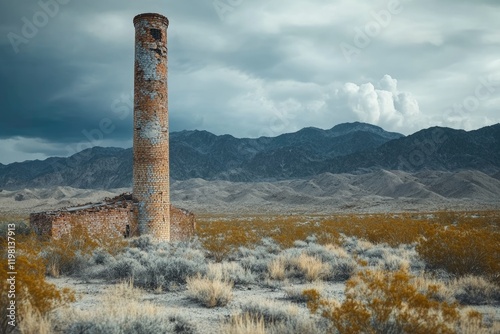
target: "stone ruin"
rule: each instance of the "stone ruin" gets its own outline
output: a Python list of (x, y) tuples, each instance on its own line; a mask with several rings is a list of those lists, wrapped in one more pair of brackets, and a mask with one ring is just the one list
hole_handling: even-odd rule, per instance
[(73, 227), (78, 224), (86, 228), (91, 235), (98, 235), (104, 233), (117, 236), (130, 237), (149, 234), (157, 241), (173, 241), (185, 239), (194, 235), (196, 225), (194, 215), (184, 210), (173, 207), (170, 203), (169, 174), (168, 86), (167, 81), (167, 30), (169, 23), (168, 19), (160, 14), (148, 13), (137, 15), (133, 20), (135, 31), (134, 100), (134, 135), (133, 190), (132, 194), (124, 194), (112, 199), (107, 199), (101, 203), (92, 204), (55, 211), (30, 214), (31, 225), (38, 234), (59, 238), (65, 234), (70, 234)]
[[(128, 238), (140, 235), (137, 218), (138, 212), (138, 204), (131, 194), (123, 194), (113, 198), (106, 198), (102, 203), (92, 203), (76, 207), (70, 207), (65, 209), (31, 214), (30, 219), (31, 226), (38, 235), (45, 235), (57, 239), (65, 235), (70, 235), (73, 228), (78, 224), (86, 229), (90, 236), (95, 236), (106, 234), (110, 236)], [(194, 235), (196, 227), (195, 216), (187, 210), (176, 208), (170, 204), (170, 221), (171, 241), (178, 241), (187, 239)]]

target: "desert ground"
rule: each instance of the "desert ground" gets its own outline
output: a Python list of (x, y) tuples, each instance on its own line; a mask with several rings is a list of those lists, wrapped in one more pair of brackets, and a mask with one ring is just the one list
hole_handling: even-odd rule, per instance
[[(186, 242), (157, 245), (145, 236), (128, 241), (91, 240), (88, 235), (80, 235), (80, 240), (37, 241), (22, 222), (31, 213), (98, 202), (131, 189), (87, 190), (64, 187), (0, 192), (0, 216), (3, 235), (7, 222), (17, 222), (18, 251), (34, 274), (23, 279), (34, 297), (20, 312), (17, 329), (24, 333), (356, 333), (370, 329), (377, 333), (500, 333), (500, 230), (500, 204), (495, 194), (497, 184), (480, 185), (472, 189), (447, 188), (448, 197), (431, 190), (433, 185), (402, 174), (386, 172), (369, 176), (324, 175), (319, 179), (248, 184), (219, 181), (190, 180), (173, 182), (171, 192), (173, 204), (193, 211), (197, 216), (197, 238)], [(414, 184), (405, 194), (400, 184)], [(18, 298), (30, 299), (28, 292)], [(12, 329), (2, 322), (4, 331)], [(57, 297), (48, 290), (61, 292)]]

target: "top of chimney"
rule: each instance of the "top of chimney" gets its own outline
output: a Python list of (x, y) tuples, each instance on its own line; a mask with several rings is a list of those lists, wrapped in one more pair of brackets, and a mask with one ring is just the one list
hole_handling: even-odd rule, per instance
[(145, 13), (135, 16), (133, 22), (135, 26), (140, 20), (154, 20), (159, 21), (164, 24), (168, 27), (169, 23), (169, 20), (164, 16), (160, 14), (156, 13)]

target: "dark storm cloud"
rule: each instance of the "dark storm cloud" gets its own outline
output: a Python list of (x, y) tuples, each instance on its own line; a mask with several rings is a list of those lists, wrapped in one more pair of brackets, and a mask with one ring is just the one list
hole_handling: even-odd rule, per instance
[[(133, 87), (133, 16), (144, 10), (179, 13), (187, 12), (201, 23), (208, 15), (201, 15), (208, 6), (201, 1), (195, 6), (190, 7), (185, 4), (170, 4), (160, 1), (153, 2), (149, 5), (136, 4), (123, 6), (123, 1), (69, 1), (66, 5), (53, 1), (41, 0), (58, 15), (50, 17), (47, 24), (39, 28), (35, 36), (26, 39), (23, 30), (26, 21), (32, 22), (37, 13), (42, 11), (39, 1), (9, 2), (2, 4), (1, 17), (3, 38), (0, 47), (2, 58), (0, 66), (1, 89), (0, 112), (0, 139), (16, 136), (36, 138), (57, 142), (76, 142), (85, 140), (84, 132), (100, 127), (100, 122), (107, 118), (113, 120), (113, 139), (123, 139), (131, 137), (131, 112), (123, 120), (123, 113), (116, 112), (116, 100), (125, 94), (131, 94)], [(8, 33), (15, 33), (18, 37), (9, 37)], [(59, 9), (55, 10), (54, 3), (58, 4)], [(115, 29), (120, 24), (121, 32)], [(212, 20), (218, 20), (214, 13)], [(28, 42), (17, 43), (21, 39)]]
[[(276, 135), (306, 126), (330, 127), (340, 122), (360, 120), (371, 121), (389, 130), (409, 133), (434, 124), (472, 129), (499, 121), (498, 111), (500, 87), (473, 111), (449, 117), (446, 108), (472, 96), (479, 81), (500, 73), (498, 51), (500, 26), (496, 17), (500, 4), (497, 0), (470, 1), (466, 0), (421, 1), (399, 0), (400, 9), (369, 39), (367, 46), (357, 47), (357, 56), (347, 60), (340, 46), (343, 42), (356, 47), (359, 31), (376, 24), (374, 16), (387, 11), (395, 0), (353, 1), (296, 0), (188, 1), (161, 0), (137, 1), (109, 0), (104, 1), (42, 0), (42, 4), (60, 3), (58, 8), (44, 6), (54, 15), (47, 15), (47, 22), (42, 22), (44, 9), (39, 0), (3, 1), (0, 7), (0, 162), (76, 153), (78, 149), (89, 145), (126, 146), (131, 145), (134, 33), (132, 18), (140, 12), (159, 12), (169, 17), (169, 94), (170, 126), (173, 131), (195, 128), (238, 136)], [(26, 37), (23, 25), (37, 20), (42, 25)], [(214, 3), (227, 5), (216, 10)], [(13, 40), (13, 33), (22, 38)]]

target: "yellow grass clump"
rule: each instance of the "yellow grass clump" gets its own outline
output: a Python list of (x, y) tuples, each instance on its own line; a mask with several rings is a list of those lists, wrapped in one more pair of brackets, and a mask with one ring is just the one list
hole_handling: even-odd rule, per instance
[(187, 292), (190, 297), (207, 307), (212, 308), (218, 306), (226, 306), (232, 299), (233, 295), (232, 293), (233, 283), (218, 279), (214, 279), (198, 276), (187, 278)]
[(262, 317), (258, 317), (250, 315), (247, 313), (243, 314), (239, 314), (231, 317), (231, 319), (229, 323), (222, 326), (220, 333), (223, 334), (267, 334), (265, 327), (264, 321)]

